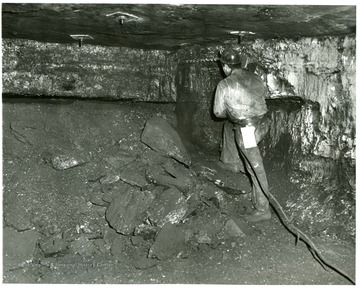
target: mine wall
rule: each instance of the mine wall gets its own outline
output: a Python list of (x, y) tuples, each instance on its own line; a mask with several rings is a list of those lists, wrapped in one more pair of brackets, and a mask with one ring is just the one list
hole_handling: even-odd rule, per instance
[[(254, 69), (266, 81), (271, 95), (267, 102), (272, 121), (270, 131), (261, 146), (264, 156), (278, 158), (287, 169), (292, 182), (300, 184), (302, 194), (290, 193), (286, 204), (292, 219), (297, 220), (307, 228), (311, 228), (314, 223), (323, 224), (319, 230), (330, 234), (329, 226), (343, 227), (348, 232), (355, 235), (354, 226), (355, 171), (355, 136), (356, 82), (355, 39), (351, 37), (329, 37), (321, 39), (304, 38), (296, 41), (286, 40), (254, 41), (256, 42), (231, 45), (248, 58), (248, 69)], [(193, 113), (192, 117), (186, 116), (187, 127), (191, 122), (191, 131), (193, 138), (209, 148), (218, 146), (221, 124), (211, 116), (211, 98), (217, 83), (222, 77), (216, 64), (212, 60), (221, 46), (203, 48), (197, 47), (191, 50), (181, 52), (187, 60), (183, 62), (182, 78), (186, 85), (181, 85), (177, 98), (179, 104), (187, 107), (189, 102), (197, 106), (197, 110), (193, 112), (187, 108), (182, 111), (186, 114)], [(314, 194), (314, 187), (322, 187), (323, 194)], [(276, 193), (276, 184), (272, 188)]]
[[(261, 144), (261, 149), (266, 159), (276, 158), (282, 167), (288, 171), (290, 180), (301, 187), (301, 195), (290, 192), (287, 200), (282, 200), (286, 210), (294, 221), (312, 231), (318, 231), (331, 235), (339, 229), (355, 237), (355, 132), (356, 84), (355, 37), (327, 37), (322, 39), (302, 38), (295, 40), (261, 40), (231, 45), (247, 56), (249, 68), (256, 70), (267, 83), (271, 94), (267, 100), (272, 122), (269, 134)], [(212, 116), (212, 103), (216, 85), (223, 77), (216, 61), (217, 53), (223, 46), (190, 46), (174, 52), (158, 50), (144, 50), (86, 45), (81, 47), (17, 39), (13, 40), (3, 39), (3, 96), (27, 96), (45, 98), (66, 98), (116, 100), (129, 100), (137, 102), (176, 103), (177, 129), (182, 138), (210, 151), (218, 150), (221, 139), (222, 121)], [(313, 194), (315, 186), (323, 188), (322, 194)], [(276, 195), (276, 185), (270, 184)]]
[(120, 47), (104, 47), (89, 45), (85, 45), (80, 48), (76, 46), (51, 43), (45, 43), (19, 39), (15, 40), (3, 39), (3, 52), (5, 56), (3, 60), (3, 92), (18, 95), (25, 95), (45, 97), (126, 100), (160, 102), (176, 102), (175, 77), (174, 73), (176, 65), (172, 60), (167, 51), (160, 51), (138, 50)]

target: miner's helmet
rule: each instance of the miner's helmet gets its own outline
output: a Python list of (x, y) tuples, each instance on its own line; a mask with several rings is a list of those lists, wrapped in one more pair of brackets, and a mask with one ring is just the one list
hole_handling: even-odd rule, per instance
[(224, 64), (239, 64), (241, 61), (241, 57), (239, 53), (239, 52), (232, 48), (225, 48), (222, 53), (221, 51), (220, 57), (220, 61)]

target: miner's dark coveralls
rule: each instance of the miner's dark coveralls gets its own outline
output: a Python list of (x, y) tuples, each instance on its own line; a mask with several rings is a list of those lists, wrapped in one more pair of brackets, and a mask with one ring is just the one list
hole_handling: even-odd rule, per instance
[[(269, 130), (269, 125), (270, 121), (267, 115), (268, 110), (266, 105), (265, 98), (268, 94), (268, 90), (266, 85), (258, 75), (230, 64), (228, 65), (222, 59), (224, 72), (227, 77), (218, 83), (216, 90), (213, 109), (214, 113), (217, 117), (229, 119), (224, 123), (223, 132), (222, 150), (220, 160), (225, 164), (237, 164), (243, 161), (248, 172), (251, 178), (253, 188), (252, 195), (252, 202), (255, 209), (253, 213), (247, 218), (251, 221), (258, 221), (268, 219), (272, 216), (269, 209), (269, 202), (263, 191), (268, 192), (268, 184), (261, 154), (257, 144), (262, 140)], [(242, 132), (242, 128), (249, 128), (254, 131), (252, 137), (255, 135), (255, 145), (250, 146), (244, 143), (244, 137), (248, 139), (248, 135)], [(236, 56), (231, 56), (232, 62), (237, 62)], [(237, 53), (234, 50), (226, 53)]]

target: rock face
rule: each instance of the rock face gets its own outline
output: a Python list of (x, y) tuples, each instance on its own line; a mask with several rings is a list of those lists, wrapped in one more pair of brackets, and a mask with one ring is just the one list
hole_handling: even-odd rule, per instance
[[(318, 125), (318, 131), (316, 136), (318, 140), (313, 150), (313, 154), (336, 159), (343, 156), (349, 158), (355, 158), (354, 144), (355, 122), (355, 80), (356, 76), (355, 69), (355, 39), (351, 37), (337, 38), (332, 37), (318, 40), (307, 38), (296, 41), (265, 42), (261, 41), (255, 42), (252, 46), (255, 55), (261, 59), (269, 59), (268, 69), (276, 71), (278, 75), (292, 85), (295, 95), (319, 104), (320, 119)], [(302, 116), (311, 124), (313, 116), (310, 112)], [(303, 134), (307, 132), (304, 127)]]
[[(271, 132), (268, 137), (269, 149), (274, 148), (281, 138), (289, 136), (292, 143), (289, 153), (300, 159), (309, 154), (336, 160), (343, 158), (351, 160), (355, 158), (355, 71), (355, 39), (351, 37), (337, 38), (330, 37), (318, 40), (306, 38), (295, 41), (288, 40), (278, 41), (264, 41), (258, 40), (252, 43), (245, 43), (240, 46), (232, 45), (247, 54), (250, 69), (252, 64), (254, 70), (263, 77), (272, 93), (271, 98), (282, 98), (286, 101), (297, 95), (303, 102), (300, 108), (290, 112), (282, 105), (277, 109), (272, 108), (272, 121)], [(184, 123), (191, 124), (192, 133), (197, 135), (196, 130), (201, 129), (204, 133), (211, 125), (213, 134), (219, 128), (215, 122), (195, 117), (199, 114), (211, 116), (212, 103), (205, 96), (211, 92), (210, 86), (215, 89), (217, 81), (221, 79), (220, 74), (215, 72), (220, 68), (213, 62), (206, 62), (200, 60), (213, 58), (220, 47), (212, 47), (202, 48), (194, 47), (186, 51), (182, 51), (182, 57), (190, 60), (183, 64), (182, 68), (184, 72), (179, 74), (179, 79), (177, 83), (179, 104), (183, 100), (190, 101), (194, 111), (185, 108)], [(218, 139), (201, 134), (202, 142), (214, 143), (219, 142), (222, 133), (218, 132)]]
[[(8, 94), (61, 97), (105, 98), (116, 99), (131, 99), (156, 102), (177, 102), (178, 130), (180, 134), (208, 148), (218, 147), (221, 131), (221, 121), (215, 119), (211, 113), (214, 92), (216, 85), (222, 78), (219, 66), (214, 61), (221, 46), (200, 47), (196, 46), (182, 49), (175, 53), (154, 50), (149, 51), (121, 48), (102, 47), (87, 45), (81, 48), (57, 44), (48, 44), (32, 41), (3, 39), (3, 93)], [(330, 37), (322, 39), (303, 38), (297, 41), (287, 40), (258, 40), (235, 47), (247, 54), (249, 66), (255, 65), (257, 72), (262, 75), (274, 97), (300, 96), (302, 98), (319, 104), (320, 119), (316, 138), (317, 142), (312, 151), (316, 155), (337, 159), (341, 157), (355, 159), (355, 86), (356, 70), (354, 37)], [(312, 115), (308, 113), (302, 117), (311, 122)], [(301, 136), (308, 133), (305, 126)]]
[(320, 127), (321, 117), (319, 103), (308, 100), (300, 100), (296, 98), (281, 98), (268, 101), (272, 122), (269, 133), (262, 144), (264, 154), (270, 158), (274, 157), (284, 166), (289, 168), (289, 180), (296, 185), (301, 193), (290, 192), (284, 205), (291, 219), (310, 232), (321, 232), (333, 237), (341, 231), (355, 237), (355, 164), (353, 160), (345, 157), (334, 159), (313, 154), (319, 142), (321, 135)]
[(171, 126), (167, 121), (160, 117), (155, 116), (147, 121), (144, 129), (141, 136), (141, 141), (159, 153), (165, 156), (171, 157), (175, 159), (184, 164), (189, 165), (191, 161), (188, 153), (182, 142), (182, 141), (177, 132)]
[(174, 71), (175, 67), (168, 56), (169, 52), (165, 51), (133, 49), (114, 47), (103, 47), (87, 45), (80, 48), (75, 45), (54, 44), (23, 40), (11, 40), (3, 39), (3, 46), (4, 59), (3, 66), (3, 93), (38, 96), (67, 97), (125, 99), (134, 99), (140, 101), (176, 101), (174, 82), (175, 76)]
[[(266, 81), (273, 98), (298, 96), (318, 106), (315, 112), (310, 105), (304, 109), (302, 113), (297, 115), (295, 121), (302, 131), (293, 131), (293, 138), (298, 137), (297, 142), (302, 138), (313, 139), (315, 144), (311, 147), (311, 153), (317, 155), (334, 159), (342, 157), (355, 158), (355, 80), (355, 39), (351, 37), (328, 37), (330, 38), (318, 39), (304, 38), (297, 41), (287, 40), (279, 41), (275, 40), (267, 41), (258, 40), (252, 43), (242, 43), (241, 47), (233, 44), (234, 48), (247, 54), (249, 63), (248, 67), (254, 69)], [(218, 65), (213, 61), (205, 61), (216, 58), (217, 51), (223, 47), (201, 47), (196, 46), (179, 52), (180, 58), (187, 60), (180, 63), (177, 82), (178, 116), (182, 121), (178, 121), (178, 125), (184, 130), (209, 147), (215, 147), (219, 142), (221, 134), (221, 125), (211, 120), (212, 98), (216, 85), (222, 78)], [(316, 132), (311, 128), (313, 121), (318, 117)], [(219, 131), (217, 139), (215, 131)], [(191, 124), (191, 130), (187, 127)]]
[[(232, 46), (247, 54), (250, 68), (260, 75), (267, 84), (272, 96), (268, 103), (272, 121), (270, 132), (261, 144), (261, 149), (264, 155), (269, 158), (277, 155), (290, 172), (289, 178), (301, 187), (302, 195), (290, 194), (286, 206), (292, 218), (298, 220), (303, 226), (311, 231), (321, 230), (330, 235), (334, 234), (334, 227), (343, 228), (354, 236), (355, 185), (355, 76), (355, 39), (351, 37), (329, 37), (321, 39), (302, 38), (296, 41), (288, 40), (255, 41)], [(209, 121), (213, 103), (204, 96), (211, 92), (211, 87), (215, 88), (221, 77), (218, 66), (213, 62), (205, 60), (214, 58), (221, 47), (193, 47), (180, 52), (185, 60), (177, 82), (179, 103), (178, 126), (184, 123), (185, 132), (206, 144), (208, 148), (216, 148), (221, 138), (221, 122)], [(323, 194), (314, 193), (317, 191), (327, 192)], [(207, 129), (212, 132), (204, 135)], [(185, 128), (191, 127), (190, 131)]]

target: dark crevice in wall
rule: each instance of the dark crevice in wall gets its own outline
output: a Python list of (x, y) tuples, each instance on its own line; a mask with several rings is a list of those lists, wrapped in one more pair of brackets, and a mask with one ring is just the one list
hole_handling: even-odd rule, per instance
[(165, 101), (144, 101), (130, 98), (128, 99), (118, 99), (103, 97), (95, 98), (97, 97), (88, 97), (90, 98), (73, 96), (65, 97), (52, 96), (46, 95), (42, 96), (36, 95), (23, 95), (3, 93), (2, 97), (2, 102), (5, 103), (51, 103), (57, 102), (68, 103), (72, 103), (78, 101), (85, 101), (113, 103), (144, 103), (155, 104), (153, 103), (160, 104), (175, 104), (175, 102)]

